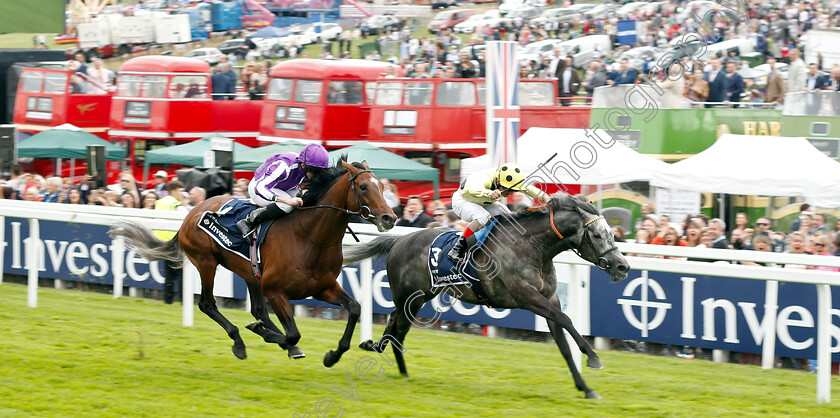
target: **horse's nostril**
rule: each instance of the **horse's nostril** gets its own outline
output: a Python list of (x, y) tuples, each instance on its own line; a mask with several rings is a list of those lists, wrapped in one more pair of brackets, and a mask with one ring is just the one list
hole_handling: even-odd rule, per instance
[(623, 264), (619, 264), (617, 267), (617, 268), (620, 272), (624, 272), (627, 271), (629, 267), (627, 265)]

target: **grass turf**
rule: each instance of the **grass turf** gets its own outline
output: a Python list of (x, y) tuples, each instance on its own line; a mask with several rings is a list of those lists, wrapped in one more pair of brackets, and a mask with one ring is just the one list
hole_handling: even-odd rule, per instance
[[(610, 351), (600, 353), (607, 369), (596, 371), (584, 370), (584, 379), (605, 398), (591, 402), (577, 391), (556, 347), (552, 344), (495, 339), (446, 332), (415, 329), (408, 335), (406, 358), (411, 378), (403, 378), (376, 355), (354, 347), (330, 370), (321, 364), (323, 353), (335, 347), (344, 325), (341, 321), (300, 319), (301, 347), (309, 357), (294, 362), (282, 351), (243, 328), (252, 318), (241, 310), (222, 310), (241, 330), (249, 351), (247, 361), (236, 360), (230, 353), (231, 342), (219, 327), (196, 309), (195, 327), (180, 327), (181, 307), (146, 299), (124, 298), (116, 300), (105, 294), (40, 288), (38, 309), (27, 308), (25, 285), (0, 284), (0, 416), (65, 416), (85, 414), (104, 416), (233, 416), (261, 414), (315, 416), (316, 402), (328, 395), (338, 403), (326, 416), (334, 416), (341, 406), (345, 416), (398, 417), (431, 416), (690, 416), (840, 416), (840, 379), (832, 377), (834, 404), (815, 404), (815, 375), (793, 370), (763, 370), (756, 367)], [(368, 373), (373, 376), (382, 364), (383, 374), (373, 383), (363, 383), (355, 374), (357, 360), (371, 354), (379, 361)], [(354, 385), (358, 401), (338, 394), (351, 392)], [(375, 336), (382, 333), (382, 327), (374, 326)]]

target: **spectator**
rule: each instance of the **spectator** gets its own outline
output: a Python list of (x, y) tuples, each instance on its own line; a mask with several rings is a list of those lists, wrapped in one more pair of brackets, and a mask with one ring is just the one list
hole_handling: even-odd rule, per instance
[(76, 187), (72, 187), (68, 192), (68, 196), (67, 200), (62, 203), (73, 204), (84, 204), (82, 197), (81, 191)]
[(622, 58), (619, 65), (619, 70), (613, 73), (607, 80), (607, 84), (611, 85), (634, 84), (637, 77), (637, 72), (633, 69), (629, 68), (629, 60), (626, 58)]
[(708, 84), (708, 93), (706, 101), (715, 103), (724, 102), (727, 98), (726, 81), (726, 77), (721, 70), (720, 65), (720, 60), (716, 57), (712, 57), (710, 61), (711, 69), (705, 74), (704, 79)]
[(433, 211), (433, 215), (434, 223), (436, 223), (440, 226), (450, 226), (448, 222), (447, 216), (445, 208), (434, 208)]
[(823, 89), (830, 85), (830, 83), (827, 76), (823, 74), (819, 71), (819, 65), (816, 63), (809, 63), (809, 72), (807, 78), (805, 87), (805, 91), (810, 92), (819, 92)]
[[(770, 237), (762, 234), (754, 237), (752, 241), (753, 245), (755, 251), (768, 252), (772, 252), (772, 243)], [(739, 263), (744, 265), (761, 266), (766, 266), (766, 263), (759, 263), (747, 261), (742, 261)]]
[(725, 83), (725, 88), (726, 98), (725, 103), (730, 102), (740, 102), (745, 86), (743, 79), (737, 72), (737, 64), (733, 61), (729, 61), (726, 66), (727, 73)]
[(618, 225), (616, 225), (612, 227), (614, 234), (614, 240), (617, 242), (626, 242), (626, 237), (625, 232), (622, 226)]
[(81, 51), (77, 51), (74, 55), (75, 66), (75, 72), (80, 73), (87, 74), (88, 67), (86, 58), (85, 53)]
[(87, 69), (87, 74), (90, 81), (91, 80), (89, 94), (105, 94), (111, 87), (115, 79), (115, 73), (109, 69), (105, 68), (102, 59), (96, 57), (92, 62), (92, 67)]
[(769, 65), (770, 73), (767, 78), (766, 97), (766, 103), (782, 104), (784, 102), (785, 88), (785, 83), (781, 72), (775, 67), (776, 59), (772, 56), (767, 59), (766, 63)]
[(190, 210), (196, 206), (197, 206), (206, 200), (206, 189), (199, 187), (194, 187), (190, 189), (188, 196), (189, 198), (189, 208)]
[(644, 244), (649, 244), (651, 239), (650, 238), (651, 236), (647, 229), (640, 229), (636, 231), (635, 236), (635, 243)]
[(787, 91), (794, 92), (802, 91), (806, 87), (807, 71), (804, 61), (800, 57), (800, 51), (794, 47), (789, 53), (790, 64), (788, 68)]
[(597, 61), (593, 61), (590, 65), (590, 70), (585, 81), (582, 84), (587, 93), (587, 97), (592, 97), (596, 88), (606, 85), (606, 76), (602, 70), (602, 64)]
[(714, 240), (714, 234), (710, 227), (705, 227), (701, 229), (700, 243), (697, 247), (704, 248), (712, 248), (712, 243)]
[(726, 224), (722, 219), (718, 218), (713, 218), (708, 222), (709, 230), (712, 239), (710, 248), (729, 249), (730, 246), (726, 239), (724, 232), (726, 228)]
[(379, 180), (383, 186), (383, 196), (386, 202), (392, 209), (398, 207), (400, 203), (397, 186), (388, 179), (384, 178)]
[(168, 193), (166, 190), (166, 184), (168, 176), (167, 172), (163, 170), (158, 170), (154, 175), (154, 185), (153, 189), (157, 196), (162, 197), (166, 196)]
[(834, 244), (834, 250), (832, 254), (835, 256), (840, 256), (840, 233), (835, 233), (833, 242)]
[(566, 56), (563, 70), (558, 79), (559, 89), (560, 90), (559, 95), (562, 106), (568, 106), (572, 103), (570, 98), (576, 96), (580, 86), (580, 80), (578, 71), (573, 68), (573, 58)]
[[(168, 194), (155, 202), (154, 209), (163, 210), (176, 211), (174, 210), (184, 211), (180, 200), (176, 198), (184, 191), (184, 184), (176, 179), (167, 184), (167, 188)], [(172, 304), (174, 299), (174, 289), (176, 281), (181, 280), (183, 273), (182, 268), (176, 268), (167, 262), (164, 268), (164, 274), (165, 278), (163, 290), (164, 303), (168, 304)], [(158, 230), (153, 232), (158, 238), (164, 241), (170, 241), (177, 233), (173, 231), (166, 231)]]
[(403, 226), (425, 228), (427, 224), (433, 221), (433, 219), (425, 213), (425, 207), (421, 197), (417, 196), (410, 196), (406, 204), (403, 213), (403, 217), (397, 222), (396, 226)]
[(669, 109), (680, 108), (685, 93), (686, 81), (684, 75), (684, 68), (679, 62), (670, 67), (668, 71), (661, 73), (660, 78), (659, 87), (668, 93), (663, 96), (663, 104), (664, 108)]
[(130, 191), (126, 190), (120, 196), (120, 206), (128, 208), (139, 208), (138, 203), (134, 196)]
[(799, 225), (798, 232), (802, 233), (806, 236), (812, 235), (812, 216), (810, 212), (803, 212), (799, 218)]
[(791, 232), (799, 230), (799, 227), (801, 216), (805, 214), (810, 214), (809, 210), (810, 210), (811, 206), (807, 203), (803, 203), (800, 207), (799, 212), (800, 210), (800, 218), (797, 218), (791, 225)]
[(686, 86), (686, 95), (689, 100), (693, 102), (702, 102), (706, 101), (709, 95), (709, 83), (703, 79), (704, 75), (700, 67), (696, 65)]
[[(827, 235), (820, 235), (813, 238), (815, 239), (814, 246), (814, 255), (832, 256), (831, 247), (831, 241)], [(821, 266), (817, 266), (813, 268), (817, 270), (837, 272), (840, 272), (840, 268), (836, 267)]]
[(54, 203), (60, 203), (59, 200), (60, 190), (62, 185), (62, 181), (60, 177), (53, 176), (46, 179), (46, 183), (45, 194), (42, 199), (43, 202)]
[(817, 212), (812, 215), (811, 223), (812, 227), (811, 232), (812, 235), (823, 234), (827, 235), (829, 231), (825, 225), (825, 215), (821, 212)]
[(646, 230), (648, 232), (651, 242), (658, 234), (657, 222), (655, 216), (651, 214), (646, 216), (643, 220), (641, 224), (642, 229)]
[(687, 225), (685, 236), (685, 241), (687, 246), (692, 247), (696, 247), (700, 245), (701, 234), (701, 230), (705, 227), (705, 223), (699, 218), (691, 218)]
[[(811, 254), (806, 251), (806, 247), (807, 237), (799, 231), (793, 231), (789, 236), (789, 249), (787, 252), (791, 254)], [(808, 268), (804, 265), (794, 264), (785, 264), (784, 267), (787, 268), (803, 269)]]
[(143, 192), (142, 209), (155, 209), (155, 202), (159, 199), (159, 195), (155, 191), (151, 190), (147, 190)]
[(455, 78), (475, 78), (477, 73), (476, 68), (472, 61), (467, 53), (460, 53), (460, 60), (457, 65), (455, 73)]
[(235, 74), (233, 78), (229, 75), (229, 70), (232, 68), (229, 63), (219, 64), (212, 70), (211, 82), (212, 100), (233, 100), (235, 97)]

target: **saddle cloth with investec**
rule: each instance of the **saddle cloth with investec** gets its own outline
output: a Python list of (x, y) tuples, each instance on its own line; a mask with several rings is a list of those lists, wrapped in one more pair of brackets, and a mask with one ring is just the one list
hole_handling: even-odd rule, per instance
[(207, 211), (201, 216), (198, 226), (223, 248), (249, 261), (260, 263), (260, 255), (259, 248), (265, 237), (270, 225), (275, 221), (270, 220), (260, 225), (257, 230), (257, 238), (255, 242), (255, 260), (251, 261), (251, 247), (246, 239), (242, 238), (242, 233), (236, 225), (238, 221), (244, 218), (259, 207), (246, 199), (231, 199), (220, 207), (219, 211), (213, 212)]
[(429, 250), (428, 267), (430, 272), (432, 288), (460, 285), (466, 285), (471, 287), (481, 303), (490, 306), (489, 300), (479, 280), (473, 257), (476, 251), (481, 245), (495, 225), (495, 220), (481, 231), (480, 240), (478, 244), (470, 248), (462, 262), (457, 263), (448, 257), (448, 253), (457, 243), (461, 235), (455, 231), (444, 232), (435, 238)]

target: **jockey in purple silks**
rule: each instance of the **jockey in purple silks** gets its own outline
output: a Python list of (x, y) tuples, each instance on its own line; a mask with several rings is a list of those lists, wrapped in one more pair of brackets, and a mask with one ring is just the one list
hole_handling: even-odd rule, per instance
[(328, 153), (323, 146), (316, 144), (308, 144), (299, 154), (291, 153), (276, 154), (271, 157), (256, 170), (253, 180), (249, 183), (249, 193), (253, 202), (260, 206), (246, 217), (238, 222), (237, 227), (242, 231), (244, 238), (249, 238), (258, 225), (267, 220), (279, 217), (291, 212), (294, 208), (299, 206), (304, 202), (297, 195), (299, 190), (298, 186), (305, 178), (310, 179), (313, 175), (317, 175), (319, 171), (330, 167)]

